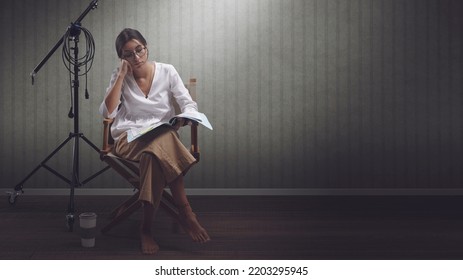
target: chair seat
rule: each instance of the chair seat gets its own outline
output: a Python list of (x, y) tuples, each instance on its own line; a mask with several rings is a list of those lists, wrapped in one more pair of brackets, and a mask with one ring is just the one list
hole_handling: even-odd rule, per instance
[(134, 188), (139, 189), (139, 163), (134, 161), (129, 161), (117, 156), (111, 152), (102, 155), (102, 159), (131, 184)]

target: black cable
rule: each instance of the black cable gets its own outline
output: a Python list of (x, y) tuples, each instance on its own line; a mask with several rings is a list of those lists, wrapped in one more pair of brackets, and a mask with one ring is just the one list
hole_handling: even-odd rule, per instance
[[(64, 36), (63, 44), (62, 55), (63, 62), (69, 72), (71, 89), (71, 105), (70, 110), (68, 115), (70, 119), (74, 117), (73, 110), (73, 83), (77, 83), (79, 81), (73, 81), (71, 76), (75, 75), (75, 69), (79, 70), (78, 71), (78, 76), (82, 76), (85, 75), (85, 98), (88, 100), (89, 96), (87, 87), (88, 83), (87, 75), (93, 64), (94, 57), (95, 53), (95, 43), (92, 35), (90, 31), (80, 25), (80, 23), (72, 23), (68, 28)], [(82, 56), (78, 53), (79, 57), (74, 57), (74, 48), (76, 47), (70, 44), (77, 41), (81, 33), (83, 33), (85, 38), (85, 51)], [(81, 72), (79, 68), (85, 65), (85, 70)]]
[[(79, 67), (86, 66), (83, 72), (77, 74), (80, 76), (86, 75), (92, 67), (95, 53), (95, 43), (92, 35), (89, 30), (77, 24), (72, 24), (68, 29), (64, 37), (64, 41), (62, 55), (63, 61), (66, 67), (71, 74), (75, 74), (74, 69), (75, 66)], [(70, 52), (74, 47), (70, 45), (72, 41), (76, 40), (74, 32), (80, 32), (81, 30), (85, 37), (85, 53), (77, 58), (73, 57), (73, 53)], [(70, 64), (66, 64), (67, 61)]]
[[(70, 109), (68, 115), (69, 118), (74, 118), (73, 103), (73, 87), (72, 76), (70, 72), (69, 71), (69, 76), (70, 94)], [(70, 61), (69, 63), (68, 61), (69, 65), (68, 67), (70, 67)]]

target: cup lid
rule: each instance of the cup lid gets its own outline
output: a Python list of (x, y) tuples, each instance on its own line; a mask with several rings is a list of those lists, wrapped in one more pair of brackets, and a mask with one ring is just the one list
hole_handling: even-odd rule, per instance
[(96, 218), (97, 216), (97, 214), (93, 212), (83, 212), (85, 213), (81, 213), (79, 216), (79, 218), (85, 219), (88, 218), (86, 219), (91, 218)]

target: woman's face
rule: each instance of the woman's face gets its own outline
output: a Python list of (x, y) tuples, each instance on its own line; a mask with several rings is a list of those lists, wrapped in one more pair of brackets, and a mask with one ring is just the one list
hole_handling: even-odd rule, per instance
[(147, 47), (142, 44), (142, 43), (135, 39), (132, 39), (126, 43), (122, 49), (122, 59), (126, 60), (130, 63), (132, 67), (137, 68), (143, 66), (146, 62), (148, 58), (147, 56), (148, 52)]

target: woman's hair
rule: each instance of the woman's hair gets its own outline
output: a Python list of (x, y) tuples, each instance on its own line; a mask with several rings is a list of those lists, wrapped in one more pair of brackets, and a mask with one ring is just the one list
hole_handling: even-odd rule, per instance
[(127, 42), (133, 39), (135, 39), (139, 41), (146, 47), (147, 43), (145, 39), (141, 33), (137, 30), (129, 28), (124, 28), (119, 34), (116, 39), (115, 44), (117, 54), (119, 58), (122, 58), (122, 49)]

